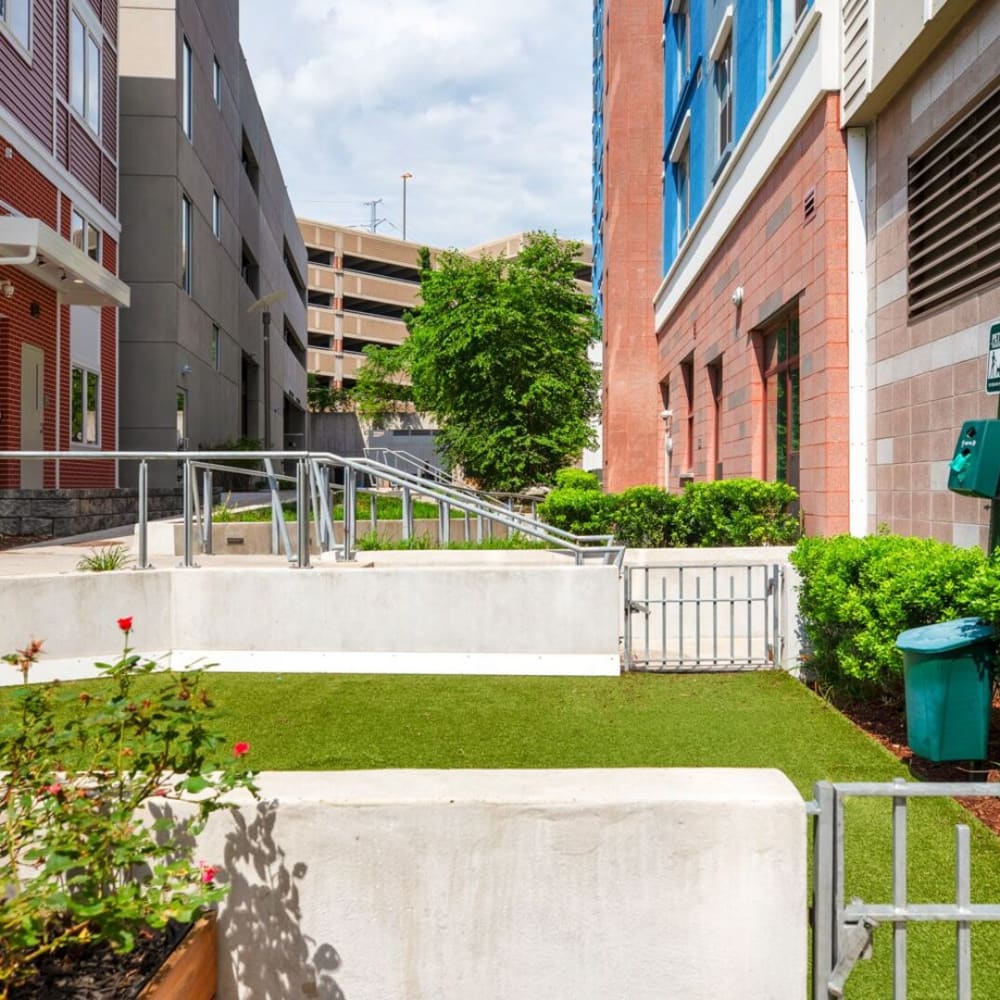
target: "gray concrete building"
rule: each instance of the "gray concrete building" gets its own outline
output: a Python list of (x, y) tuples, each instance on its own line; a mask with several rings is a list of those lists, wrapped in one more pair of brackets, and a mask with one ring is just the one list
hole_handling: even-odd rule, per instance
[[(249, 438), (278, 449), (304, 445), (306, 394), (306, 252), (239, 41), (239, 0), (120, 0), (120, 41), (122, 277), (132, 288), (132, 308), (121, 320), (120, 447), (139, 450), (198, 449)], [(169, 485), (175, 470), (154, 467), (155, 485)]]

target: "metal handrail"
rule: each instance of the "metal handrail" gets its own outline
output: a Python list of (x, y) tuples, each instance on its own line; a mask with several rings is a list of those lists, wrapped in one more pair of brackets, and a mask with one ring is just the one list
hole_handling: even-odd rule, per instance
[[(227, 460), (263, 462), (265, 469), (224, 468), (228, 472), (269, 479), (275, 533), (280, 531), (288, 560), (301, 568), (309, 566), (309, 507), (311, 498), (322, 516), (316, 527), (322, 550), (331, 551), (334, 545), (330, 504), (332, 490), (327, 472), (331, 466), (345, 469), (344, 539), (343, 558), (352, 558), (356, 533), (358, 478), (362, 474), (394, 483), (403, 494), (404, 538), (412, 535), (412, 496), (422, 495), (438, 503), (443, 541), (449, 540), (451, 506), (477, 518), (479, 526), (485, 520), (552, 544), (556, 550), (573, 555), (578, 566), (597, 556), (621, 569), (625, 546), (615, 545), (611, 535), (578, 536), (523, 515), (467, 487), (454, 487), (432, 482), (367, 458), (348, 458), (325, 452), (289, 451), (235, 451), (213, 450), (196, 452), (146, 451), (12, 451), (0, 452), (0, 460), (87, 461), (133, 461), (138, 463), (139, 540), (136, 564), (139, 569), (148, 568), (148, 462), (153, 461), (182, 462), (184, 538), (183, 566), (193, 567), (192, 534), (196, 508), (201, 507), (198, 519), (204, 546), (211, 535), (211, 502), (198, 505), (195, 471), (200, 468), (209, 476)], [(274, 471), (273, 461), (296, 462), (296, 507), (298, 526), (298, 554), (293, 556), (276, 483), (293, 479)], [(211, 498), (209, 478), (205, 496)], [(277, 540), (274, 534), (271, 549), (276, 550)]]

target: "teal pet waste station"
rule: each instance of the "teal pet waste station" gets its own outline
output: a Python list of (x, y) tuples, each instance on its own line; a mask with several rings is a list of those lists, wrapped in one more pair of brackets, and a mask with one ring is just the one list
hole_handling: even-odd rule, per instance
[(994, 662), (994, 629), (977, 618), (964, 618), (903, 631), (896, 643), (903, 653), (907, 730), (907, 742), (914, 753), (930, 761), (981, 761), (987, 757), (992, 697), (992, 674)]
[[(993, 628), (977, 618), (965, 618), (911, 629), (898, 636), (896, 645), (903, 653), (908, 744), (914, 753), (931, 761), (981, 761), (987, 757), (992, 701), (992, 685), (996, 651)], [(992, 500), (989, 551), (996, 547), (1000, 516), (1000, 419), (967, 420), (963, 425), (949, 467), (948, 489), (961, 495)]]

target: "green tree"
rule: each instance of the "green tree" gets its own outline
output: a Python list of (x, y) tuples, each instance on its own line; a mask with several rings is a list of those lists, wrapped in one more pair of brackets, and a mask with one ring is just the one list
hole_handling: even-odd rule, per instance
[(315, 412), (338, 412), (346, 409), (349, 403), (349, 396), (346, 390), (332, 387), (319, 382), (318, 377), (313, 373), (309, 373), (307, 377), (307, 400), (310, 411)]
[(589, 298), (575, 283), (579, 244), (565, 243), (550, 234), (534, 233), (514, 260), (486, 256), (476, 261), (452, 250), (441, 255), (433, 270), (425, 253), (421, 275), (421, 306), (406, 316), (410, 337), (395, 351), (366, 349), (369, 362), (360, 370), (354, 396), (360, 414), (378, 424), (406, 394), (400, 380), (409, 379), (409, 396), (418, 411), (431, 415), (439, 426), (438, 447), (445, 459), (487, 489), (514, 490), (549, 481), (596, 439), (589, 422), (599, 411), (600, 374), (587, 358), (587, 346), (600, 335)]

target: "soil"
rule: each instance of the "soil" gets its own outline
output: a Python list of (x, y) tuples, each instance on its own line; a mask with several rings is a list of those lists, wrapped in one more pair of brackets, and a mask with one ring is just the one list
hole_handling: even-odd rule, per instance
[[(875, 701), (838, 704), (837, 708), (860, 728), (879, 742), (905, 764), (916, 779), (928, 782), (1000, 782), (1000, 697), (994, 699), (987, 762), (951, 762), (935, 763), (915, 755), (906, 742), (906, 725), (905, 706), (902, 701)], [(1000, 798), (958, 798), (959, 802), (1000, 836)]]
[(178, 945), (187, 931), (189, 925), (171, 925), (167, 930), (141, 934), (133, 951), (126, 954), (116, 954), (107, 948), (85, 948), (62, 953), (57, 957), (49, 957), (37, 964), (37, 973), (32, 979), (12, 988), (10, 992), (10, 1000), (131, 1000), (137, 996), (173, 949)]
[(25, 545), (41, 542), (48, 540), (48, 536), (41, 536), (37, 535), (27, 536), (0, 534), (0, 550), (15, 548)]

